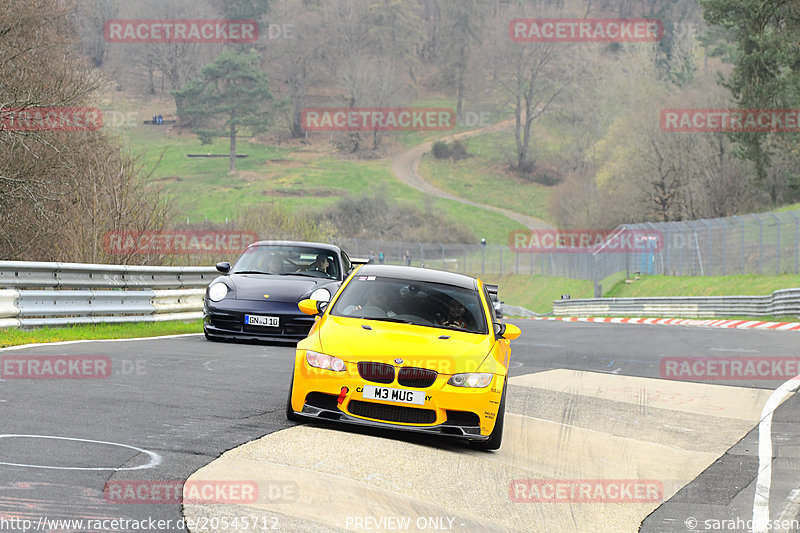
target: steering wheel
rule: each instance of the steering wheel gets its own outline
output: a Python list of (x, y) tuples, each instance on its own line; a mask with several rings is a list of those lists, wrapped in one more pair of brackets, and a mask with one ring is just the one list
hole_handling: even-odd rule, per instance
[(376, 306), (366, 305), (359, 310), (361, 315), (367, 318), (373, 317), (382, 318), (389, 316), (384, 310)]

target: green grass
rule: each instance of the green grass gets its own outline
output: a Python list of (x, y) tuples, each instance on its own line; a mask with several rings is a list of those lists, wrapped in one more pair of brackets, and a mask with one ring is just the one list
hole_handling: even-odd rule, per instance
[(463, 140), (471, 157), (459, 161), (435, 159), (431, 153), (425, 154), (420, 165), (420, 172), (424, 179), (440, 189), (473, 201), (502, 208), (536, 217), (543, 220), (550, 220), (549, 207), (552, 188), (518, 177), (508, 170), (508, 165), (502, 154), (509, 150), (513, 152), (513, 148), (505, 145), (510, 140), (513, 144), (513, 138), (510, 134), (500, 133), (477, 136)]
[(540, 314), (552, 312), (552, 302), (561, 298), (561, 294), (570, 294), (572, 298), (591, 298), (593, 294), (593, 287), (591, 281), (533, 275), (512, 274), (508, 275), (474, 274), (486, 283), (499, 285), (499, 299), (509, 305), (520, 306)]
[(449, 200), (427, 200), (424, 194), (398, 181), (391, 173), (388, 160), (356, 161), (341, 159), (321, 153), (307, 153), (303, 150), (271, 147), (239, 139), (237, 152), (250, 154), (248, 158), (237, 160), (237, 173), (228, 174), (228, 159), (186, 158), (187, 153), (225, 153), (229, 147), (226, 141), (218, 140), (212, 145), (203, 146), (195, 136), (169, 136), (163, 131), (143, 126), (134, 128), (128, 138), (134, 151), (144, 151), (143, 163), (147, 169), (155, 167), (151, 181), (163, 187), (166, 194), (175, 202), (178, 220), (223, 222), (227, 219), (235, 219), (244, 207), (257, 204), (280, 203), (291, 210), (325, 208), (342, 196), (376, 190), (397, 200), (410, 202), (422, 207), (427, 204), (468, 229), (479, 239), (483, 237), (495, 242), (506, 242), (509, 231), (523, 227), (507, 217)]
[(4, 347), (36, 343), (46, 343), (63, 341), (132, 338), (147, 337), (193, 333), (202, 333), (202, 320), (188, 322), (176, 321), (141, 323), (77, 325), (69, 327), (26, 329), (8, 328), (0, 329), (0, 347)]
[[(696, 277), (644, 276), (639, 280), (629, 284), (624, 283), (624, 276), (611, 276), (603, 281), (604, 297), (706, 296), (768, 295), (776, 290), (796, 287), (800, 287), (800, 275), (763, 276), (751, 275)], [(552, 312), (552, 301), (560, 299), (562, 294), (570, 294), (572, 299), (594, 297), (592, 281), (533, 275), (487, 275), (472, 274), (488, 283), (498, 284), (500, 297), (509, 305), (520, 306), (541, 314)], [(788, 317), (759, 317), (759, 320), (787, 321)], [(745, 319), (749, 317), (728, 317), (732, 319)]]
[(640, 280), (627, 284), (623, 282), (618, 283), (603, 296), (610, 297), (692, 296), (768, 295), (776, 290), (796, 287), (800, 287), (800, 275), (788, 274), (778, 276), (756, 275), (704, 276), (642, 276)]
[[(498, 102), (482, 102), (476, 106), (470, 102), (463, 102), (464, 120), (459, 120), (453, 130), (443, 131), (426, 131), (420, 132), (412, 131), (391, 133), (392, 138), (402, 146), (408, 148), (427, 142), (431, 142), (446, 136), (465, 131), (469, 131), (489, 126), (503, 121), (513, 116), (511, 109)], [(448, 108), (455, 111), (456, 107), (455, 100), (444, 98), (428, 98), (418, 100), (407, 107), (418, 108)]]

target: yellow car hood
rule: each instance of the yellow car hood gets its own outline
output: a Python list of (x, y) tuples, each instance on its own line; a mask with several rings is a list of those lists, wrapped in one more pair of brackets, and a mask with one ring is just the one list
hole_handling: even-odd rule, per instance
[(368, 361), (398, 364), (395, 359), (403, 359), (402, 365), (433, 369), (446, 374), (476, 371), (487, 356), (494, 342), (489, 335), (468, 333), (451, 330), (382, 321), (329, 316), (319, 330), (321, 349), (324, 353), (338, 357), (349, 363)]

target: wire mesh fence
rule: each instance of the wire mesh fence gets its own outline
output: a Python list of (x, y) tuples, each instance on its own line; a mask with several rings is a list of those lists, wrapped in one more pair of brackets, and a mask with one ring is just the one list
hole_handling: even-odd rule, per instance
[[(338, 244), (354, 257), (373, 258), (375, 263), (407, 264), (470, 274), (532, 274), (590, 280), (594, 282), (596, 295), (600, 297), (602, 280), (623, 273), (627, 276), (637, 273), (654, 275), (699, 276), (742, 274), (775, 274), (800, 273), (800, 210), (690, 221), (623, 225), (610, 232), (605, 232), (602, 241), (592, 241), (592, 246), (570, 246), (568, 240), (576, 230), (556, 231), (552, 246), (515, 246), (513, 242), (501, 244), (438, 244), (352, 239), (346, 239)], [(633, 235), (634, 246), (614, 246), (626, 236)]]

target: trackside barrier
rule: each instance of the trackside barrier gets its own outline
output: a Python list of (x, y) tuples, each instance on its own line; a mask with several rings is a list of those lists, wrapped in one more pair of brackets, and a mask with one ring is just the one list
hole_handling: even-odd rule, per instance
[(0, 261), (0, 288), (161, 288), (168, 289), (203, 288), (219, 274), (214, 267), (171, 267), (149, 266), (109, 265), (72, 263)]
[(800, 288), (781, 289), (768, 296), (718, 296), (696, 297), (666, 297), (606, 298), (559, 300), (553, 301), (553, 314), (560, 316), (588, 317), (593, 316), (648, 316), (686, 318), (725, 317), (736, 316), (800, 316)]
[(56, 326), (77, 324), (165, 321), (170, 320), (194, 320), (202, 318), (203, 299), (206, 285), (219, 274), (213, 267), (162, 267), (65, 263), (41, 263), (0, 261), (0, 328), (9, 327)]

